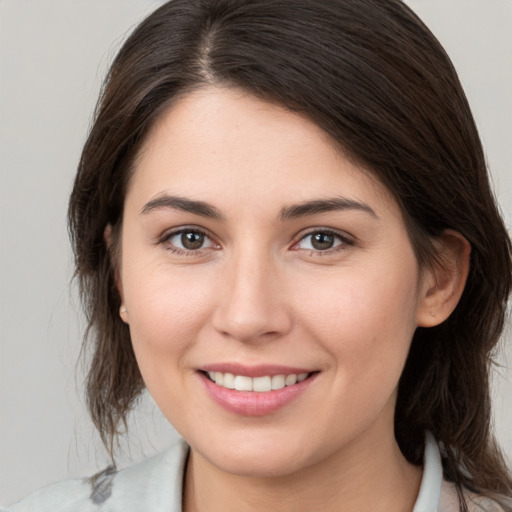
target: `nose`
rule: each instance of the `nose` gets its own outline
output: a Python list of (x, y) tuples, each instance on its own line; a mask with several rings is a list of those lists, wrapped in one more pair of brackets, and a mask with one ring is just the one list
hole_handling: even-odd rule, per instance
[(232, 265), (226, 266), (217, 308), (213, 316), (213, 322), (215, 329), (223, 335), (245, 343), (258, 342), (276, 339), (286, 334), (291, 329), (292, 323), (291, 311), (287, 305), (286, 288), (283, 282), (283, 273), (279, 269), (279, 265), (268, 256), (258, 257), (254, 255), (238, 256)]

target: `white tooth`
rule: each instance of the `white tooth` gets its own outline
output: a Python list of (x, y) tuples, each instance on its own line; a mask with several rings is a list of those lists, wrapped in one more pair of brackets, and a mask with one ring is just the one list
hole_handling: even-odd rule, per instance
[(249, 377), (245, 376), (236, 376), (234, 380), (234, 385), (236, 390), (241, 391), (252, 391), (252, 390), (253, 384), (252, 386), (253, 379)]
[(295, 374), (290, 374), (292, 375), (287, 375), (285, 381), (286, 386), (290, 386), (295, 384), (297, 381), (297, 375)]
[(283, 375), (276, 375), (272, 377), (271, 382), (271, 386), (272, 390), (274, 390), (281, 389), (285, 387), (285, 376)]
[(253, 391), (259, 392), (263, 392), (270, 391), (272, 388), (272, 384), (271, 377), (269, 376), (262, 376), (264, 377), (259, 377), (252, 379), (253, 381)]
[(304, 380), (308, 375), (308, 373), (302, 373), (297, 376), (297, 381), (300, 382)]
[(215, 382), (215, 372), (208, 372), (208, 374), (211, 380)]
[(215, 372), (215, 383), (218, 385), (222, 386), (223, 384), (223, 373), (219, 372)]
[(223, 386), (226, 388), (231, 389), (235, 389), (235, 377), (233, 374), (229, 373), (225, 373), (223, 379)]

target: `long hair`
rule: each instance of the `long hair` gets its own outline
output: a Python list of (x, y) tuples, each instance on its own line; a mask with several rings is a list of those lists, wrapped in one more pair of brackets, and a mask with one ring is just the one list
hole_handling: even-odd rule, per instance
[[(461, 233), (471, 244), (471, 267), (463, 295), (451, 318), (435, 328), (417, 328), (399, 385), (395, 419), (395, 435), (402, 452), (411, 463), (421, 464), (425, 431), (430, 430), (442, 445), (445, 478), (483, 495), (512, 494), (512, 481), (490, 428), (489, 374), (493, 352), (502, 330), (512, 279), (511, 244), (490, 188), (484, 155), (473, 117), (453, 65), (435, 37), (408, 7), (396, 0), (175, 0), (162, 6), (140, 24), (121, 48), (106, 78), (93, 125), (82, 154), (69, 207), (69, 226), (75, 253), (77, 274), (88, 321), (87, 337), (93, 348), (87, 391), (89, 410), (106, 446), (112, 451), (113, 439), (144, 386), (131, 345), (128, 328), (118, 317), (120, 299), (115, 284), (115, 251), (123, 213), (123, 204), (135, 157), (150, 127), (171, 102), (195, 89), (215, 84), (242, 89), (257, 97), (287, 107), (313, 120), (349, 155), (376, 176), (392, 192), (402, 210), (412, 244), (420, 265), (427, 265), (436, 258), (434, 241), (447, 227)], [(112, 226), (112, 247), (104, 246), (105, 226)]]

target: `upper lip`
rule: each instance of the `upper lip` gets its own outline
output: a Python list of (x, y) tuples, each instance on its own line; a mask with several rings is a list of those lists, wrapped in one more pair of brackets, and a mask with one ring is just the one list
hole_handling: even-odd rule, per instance
[(199, 369), (206, 372), (213, 372), (230, 373), (234, 375), (246, 376), (253, 378), (265, 376), (286, 375), (294, 374), (309, 373), (316, 370), (309, 369), (304, 367), (295, 367), (271, 364), (248, 365), (232, 362), (226, 362), (222, 363), (206, 364)]

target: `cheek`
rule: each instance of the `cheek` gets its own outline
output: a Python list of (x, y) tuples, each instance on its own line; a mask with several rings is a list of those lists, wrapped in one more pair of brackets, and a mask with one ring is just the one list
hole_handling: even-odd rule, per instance
[(173, 273), (161, 270), (157, 272), (143, 272), (141, 276), (130, 275), (129, 285), (126, 290), (132, 344), (140, 371), (148, 391), (170, 422), (177, 427), (183, 419), (181, 411), (186, 411), (190, 370), (189, 355), (200, 337), (199, 333), (203, 327), (205, 319), (210, 315), (211, 298), (205, 295), (205, 281), (187, 279), (185, 273)]
[(181, 366), (187, 351), (194, 343), (207, 318), (212, 315), (213, 299), (206, 291), (212, 288), (207, 284), (206, 276), (193, 275), (185, 269), (176, 271), (164, 266), (139, 265), (135, 268), (125, 267), (124, 280), (125, 301), (129, 314), (129, 325), (133, 345), (141, 371), (145, 379), (152, 373), (159, 373), (158, 368), (171, 361)]
[(301, 316), (306, 327), (314, 337), (320, 341), (325, 349), (338, 365), (352, 368), (350, 375), (362, 374), (382, 375), (387, 372), (394, 373), (401, 372), (415, 330), (418, 299), (417, 270), (413, 255), (405, 264), (399, 266), (387, 264), (382, 260), (378, 266), (366, 266), (364, 272), (354, 268), (346, 269), (335, 278), (321, 286), (319, 281), (307, 283), (295, 290), (296, 296), (302, 296), (301, 305)]

